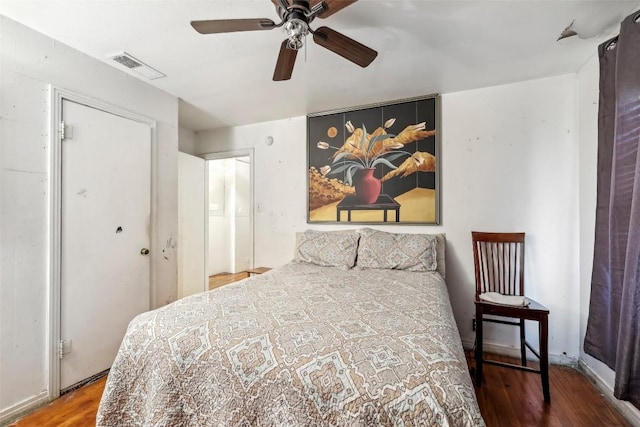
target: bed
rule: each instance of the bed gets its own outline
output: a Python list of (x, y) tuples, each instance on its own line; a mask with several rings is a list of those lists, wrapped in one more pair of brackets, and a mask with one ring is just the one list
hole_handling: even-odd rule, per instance
[[(97, 416), (97, 426), (376, 426), (483, 426), (443, 276), (443, 249), (438, 257), (436, 236), (387, 233), (366, 229), (356, 232), (305, 232), (298, 244), (295, 260), (270, 272), (180, 300), (159, 309), (139, 315), (130, 324), (108, 378)], [(416, 236), (427, 240), (415, 245)]]

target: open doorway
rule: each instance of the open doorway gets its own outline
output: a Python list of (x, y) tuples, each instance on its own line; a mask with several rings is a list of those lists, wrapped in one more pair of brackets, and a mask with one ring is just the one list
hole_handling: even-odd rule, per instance
[(206, 163), (208, 179), (207, 202), (208, 211), (207, 232), (208, 247), (207, 245), (206, 269), (209, 280), (209, 289), (226, 284), (244, 277), (248, 277), (248, 271), (253, 267), (253, 215), (252, 192), (252, 169), (250, 153), (230, 153), (219, 158), (209, 158)]

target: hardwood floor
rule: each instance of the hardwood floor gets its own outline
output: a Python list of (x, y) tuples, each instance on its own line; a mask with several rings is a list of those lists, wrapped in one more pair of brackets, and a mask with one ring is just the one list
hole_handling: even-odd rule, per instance
[(233, 273), (222, 273), (214, 275), (209, 277), (209, 290), (249, 277), (249, 272), (245, 272)]
[[(483, 382), (481, 387), (475, 387), (477, 399), (487, 426), (523, 427), (528, 426), (571, 427), (597, 427), (630, 426), (625, 420), (599, 392), (589, 379), (578, 371), (569, 367), (551, 365), (549, 370), (551, 403), (546, 405), (543, 398), (540, 375), (489, 365), (483, 365)], [(513, 363), (515, 359), (493, 355), (494, 360)], [(468, 356), (470, 366), (474, 364)]]
[[(621, 416), (615, 411), (587, 378), (573, 369), (554, 365), (550, 367), (551, 404), (544, 404), (539, 375), (487, 365), (484, 368), (484, 379), (482, 387), (476, 387), (476, 393), (482, 414), (488, 427), (516, 427), (523, 426), (574, 427), (629, 426)], [(11, 425), (17, 427), (90, 427), (95, 425), (95, 417), (106, 379), (102, 378), (96, 382), (68, 394)], [(502, 358), (505, 362), (510, 359)]]
[(97, 380), (78, 389), (64, 395), (58, 399), (39, 409), (35, 412), (20, 419), (16, 422), (9, 425), (11, 427), (84, 427), (95, 426), (97, 409), (100, 401), (107, 377), (106, 376)]
[(266, 273), (272, 269), (268, 267), (257, 267), (249, 270), (236, 273), (220, 273), (209, 277), (209, 290), (225, 285), (247, 278), (253, 275)]

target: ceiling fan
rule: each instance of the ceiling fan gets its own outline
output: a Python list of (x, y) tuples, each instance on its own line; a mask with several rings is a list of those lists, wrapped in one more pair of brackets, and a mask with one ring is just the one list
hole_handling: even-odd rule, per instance
[(358, 0), (314, 0), (312, 7), (310, 1), (302, 0), (272, 0), (282, 21), (277, 24), (272, 20), (267, 18), (247, 19), (231, 19), (191, 21), (192, 28), (202, 34), (225, 33), (229, 32), (267, 30), (284, 26), (289, 37), (282, 42), (273, 77), (274, 81), (290, 80), (292, 74), (298, 50), (304, 46), (304, 37), (311, 32), (315, 43), (329, 50), (362, 67), (368, 66), (377, 56), (376, 51), (342, 34), (327, 27), (322, 26), (314, 30), (308, 25), (316, 18), (326, 18)]

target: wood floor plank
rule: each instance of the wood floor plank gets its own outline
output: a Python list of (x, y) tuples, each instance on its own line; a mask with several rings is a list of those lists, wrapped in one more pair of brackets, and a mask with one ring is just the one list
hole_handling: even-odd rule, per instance
[(72, 391), (57, 399), (33, 413), (20, 419), (9, 426), (13, 427), (95, 427), (97, 410), (104, 388), (107, 376), (105, 376), (77, 390)]
[(249, 277), (249, 272), (245, 271), (237, 273), (223, 273), (214, 275), (209, 277), (209, 290), (232, 283)]
[[(630, 427), (625, 420), (598, 391), (589, 379), (576, 370), (569, 367), (552, 365), (550, 369), (550, 384), (551, 404), (544, 403), (540, 375), (484, 364), (483, 369), (483, 382), (481, 387), (475, 387), (481, 412), (488, 427), (512, 426), (587, 427)], [(491, 356), (496, 360), (513, 363), (514, 359), (501, 356)], [(474, 364), (472, 357), (468, 355), (470, 367)]]

